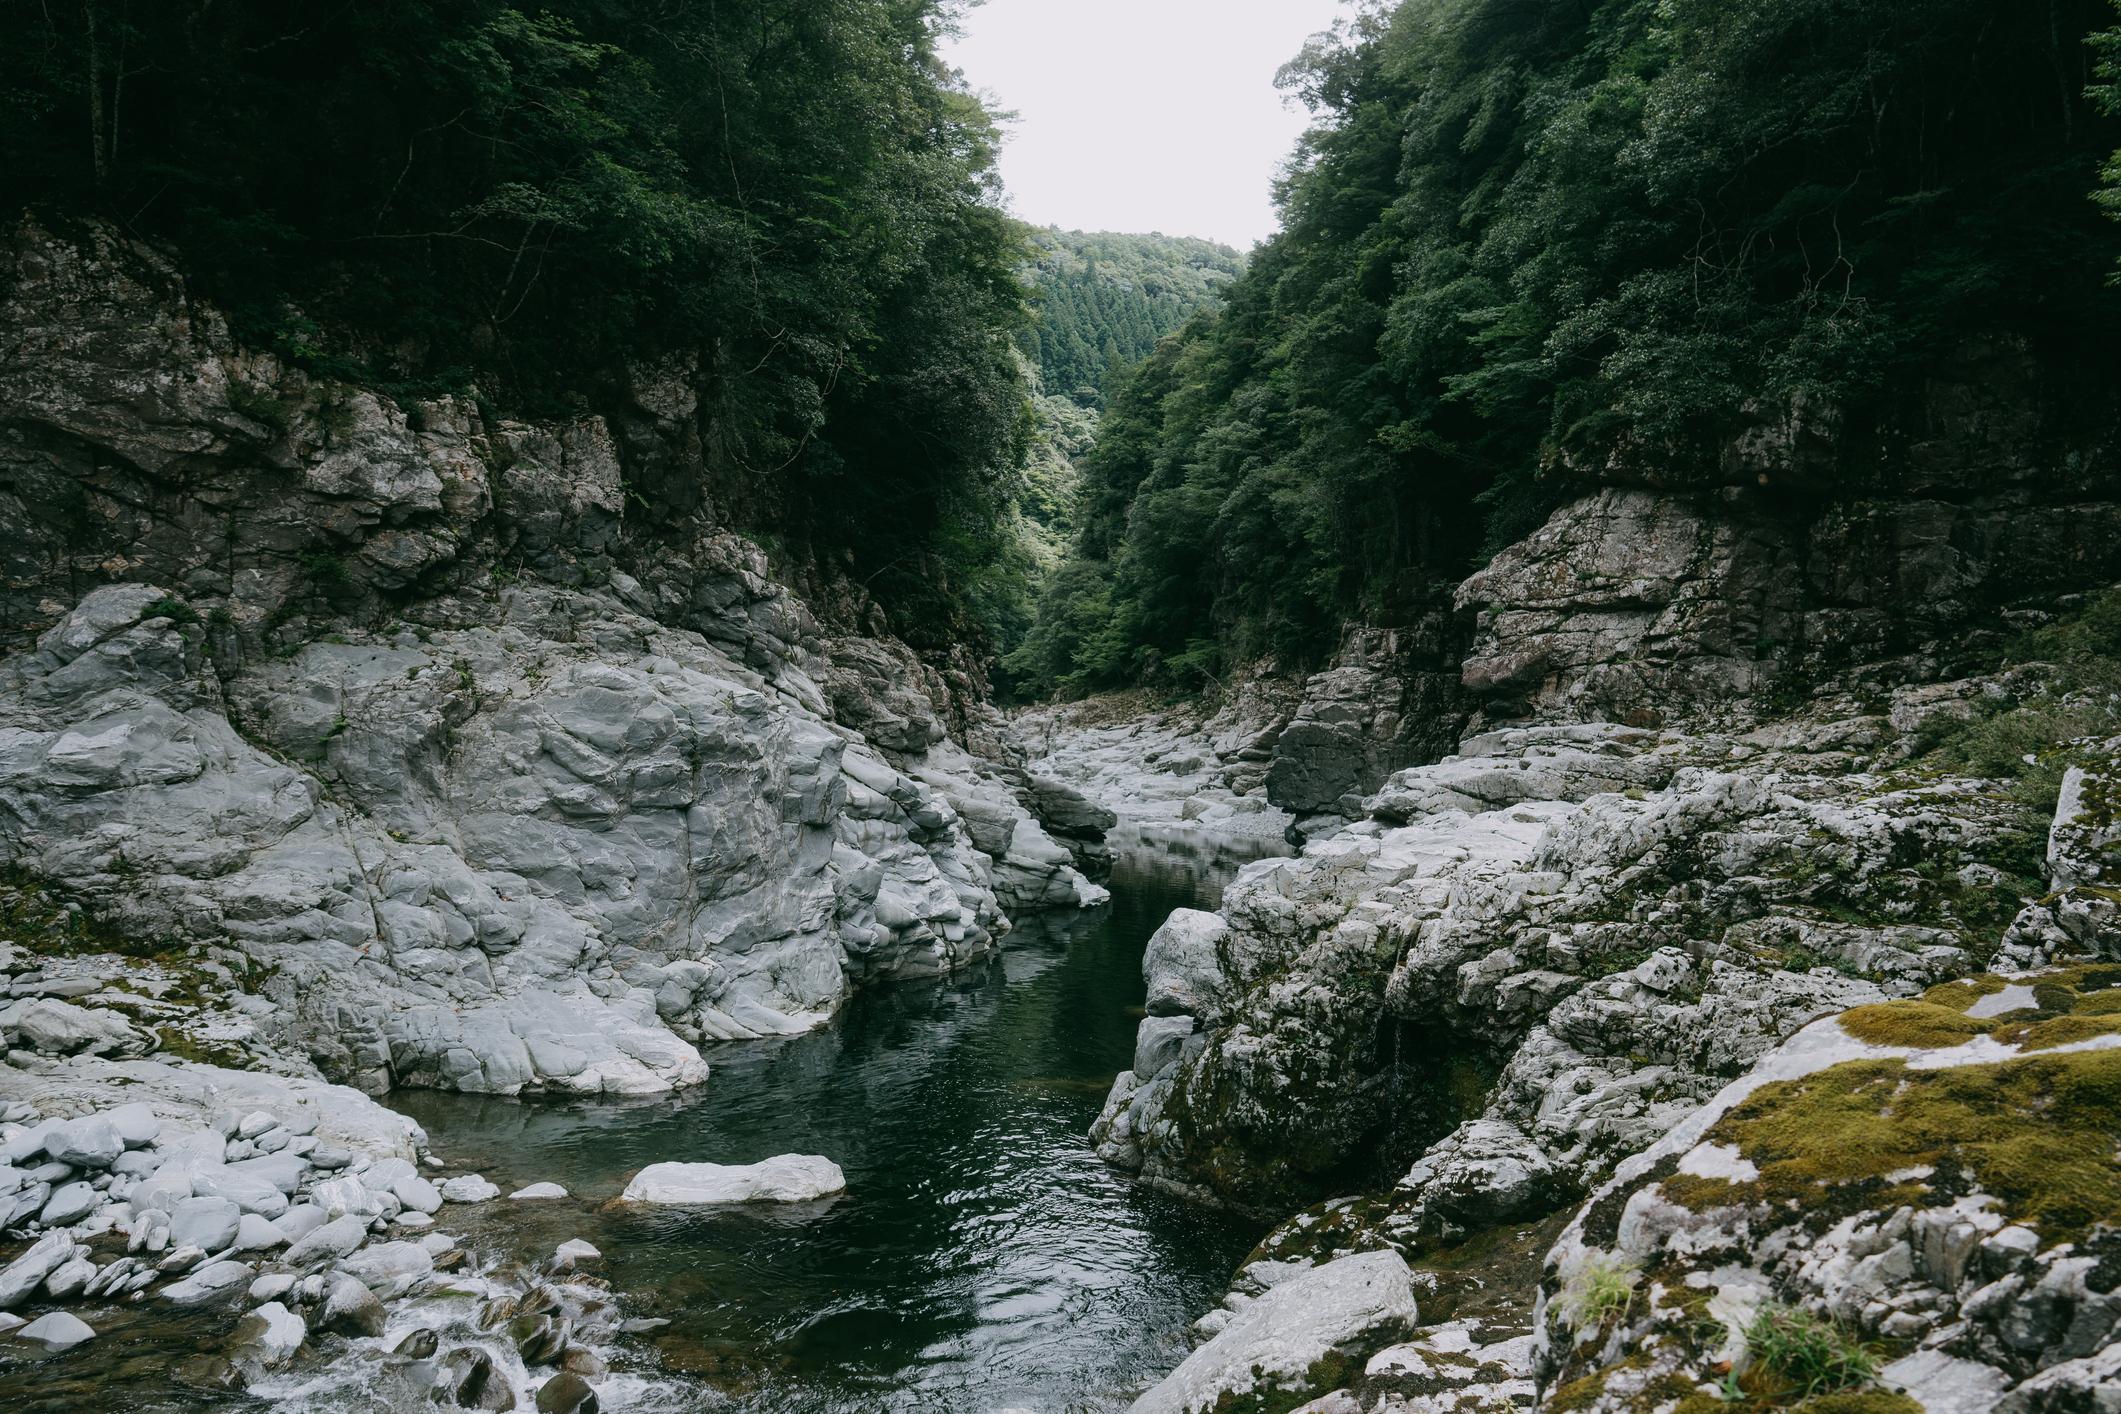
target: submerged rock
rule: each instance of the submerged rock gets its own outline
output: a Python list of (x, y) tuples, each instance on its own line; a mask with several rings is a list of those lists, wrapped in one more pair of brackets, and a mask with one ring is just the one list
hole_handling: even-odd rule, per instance
[(661, 1163), (640, 1171), (628, 1184), (621, 1201), (673, 1205), (706, 1205), (760, 1203), (796, 1203), (816, 1200), (844, 1191), (847, 1179), (837, 1164), (820, 1156), (785, 1155), (750, 1165), (728, 1166), (704, 1163)]
[(600, 1407), (597, 1395), (586, 1379), (571, 1371), (563, 1371), (541, 1386), (536, 1396), (536, 1408), (540, 1414), (596, 1414)]

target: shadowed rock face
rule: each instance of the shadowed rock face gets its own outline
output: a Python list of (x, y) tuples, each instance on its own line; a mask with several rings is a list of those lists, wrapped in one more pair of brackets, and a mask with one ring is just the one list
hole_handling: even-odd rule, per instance
[[(406, 403), (312, 378), (245, 350), (154, 254), (96, 232), (66, 241), (27, 227), (7, 247), (0, 370), (0, 535), (9, 550), (0, 632), (18, 648), (0, 667), (0, 859), (134, 937), (232, 942), (267, 981), (243, 1042), (293, 1052), (369, 1089), (407, 1083), (481, 1091), (646, 1092), (702, 1080), (699, 1042), (798, 1032), (823, 1022), (858, 984), (947, 972), (990, 953), (1012, 910), (1076, 906), (1102, 897), (1033, 815), (1040, 802), (1014, 761), (976, 757), (950, 740), (944, 722), (970, 713), (956, 687), (895, 642), (825, 633), (804, 605), (769, 578), (763, 554), (701, 515), (648, 530), (631, 525), (619, 442), (600, 419), (538, 425), (489, 420), (467, 399)], [(686, 454), (680, 419), (642, 417), (628, 441), (668, 434), (663, 460)], [(1087, 857), (1097, 820), (1058, 797), (1052, 802)]]

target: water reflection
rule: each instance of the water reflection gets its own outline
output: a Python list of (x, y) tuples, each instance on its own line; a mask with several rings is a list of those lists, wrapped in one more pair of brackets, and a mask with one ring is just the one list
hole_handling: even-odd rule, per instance
[[(710, 1083), (689, 1096), (645, 1103), (562, 1104), (409, 1094), (393, 1100), (427, 1126), (438, 1151), (504, 1185), (555, 1179), (575, 1195), (564, 1204), (488, 1204), (489, 1239), (543, 1249), (567, 1236), (585, 1236), (607, 1254), (609, 1276), (635, 1311), (673, 1321), (654, 1341), (663, 1366), (702, 1377), (745, 1411), (913, 1410), (976, 1414), (1011, 1406), (1055, 1413), (1120, 1409), (1143, 1380), (1184, 1356), (1183, 1326), (1215, 1302), (1258, 1230), (1133, 1187), (1096, 1161), (1083, 1138), (1112, 1076), (1131, 1059), (1143, 942), (1174, 906), (1212, 907), (1229, 866), (1163, 854), (1123, 854), (1111, 905), (1089, 914), (1030, 919), (985, 973), (925, 986), (884, 989), (859, 999), (833, 1028), (800, 1040), (714, 1049)], [(748, 1162), (786, 1152), (826, 1153), (846, 1169), (851, 1189), (839, 1202), (805, 1213), (626, 1210), (606, 1206), (639, 1167), (661, 1160)]]

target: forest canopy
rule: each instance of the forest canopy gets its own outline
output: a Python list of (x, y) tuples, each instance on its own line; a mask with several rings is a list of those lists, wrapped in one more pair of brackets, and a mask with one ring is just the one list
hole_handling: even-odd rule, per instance
[(1407, 1), (1368, 8), (1336, 38), (1314, 43), (1282, 76), (1315, 119), (1278, 193), (1284, 230), (1256, 252), (1215, 313), (1162, 347), (1114, 397), (1086, 472), (1078, 545), (1009, 666), (1028, 692), (1073, 694), (1142, 681), (1197, 687), (1238, 657), (1313, 663), (1349, 615), (1391, 622), (1431, 602), (1489, 549), (1534, 527), (1564, 493), (1573, 469), (1625, 462), (1636, 475), (1681, 487), (1714, 479), (1719, 451), (1750, 416), (1801, 406), (1828, 408), (1858, 425), (1971, 341), (2005, 337), (2054, 368), (2111, 384), (2121, 232), (2092, 199), (2104, 161), (2120, 185), (2108, 0), (1753, 0)]
[(726, 486), (754, 529), (793, 541), (868, 583), (907, 629), (935, 639), (979, 628), (964, 617), (981, 577), (1004, 572), (1001, 539), (1028, 423), (1014, 337), (1025, 324), (1025, 232), (999, 210), (993, 121), (937, 57), (956, 0), (422, 0), (366, 5), (334, 0), (58, 0), (0, 8), (0, 202), (60, 219), (91, 213), (176, 250), (190, 276), (230, 311), (243, 338), (314, 370), (413, 394), (474, 389), (488, 405), (551, 416), (623, 403), (630, 369), (666, 361), (698, 388), (706, 485), (645, 488), (658, 511)]
[(1047, 392), (1098, 408), (1132, 368), (1151, 354), (1160, 340), (1215, 303), (1243, 269), (1244, 258), (1231, 248), (1197, 238), (1049, 230), (1035, 232), (1031, 273), (1036, 321), (1019, 335), (1020, 347), (1039, 369)]

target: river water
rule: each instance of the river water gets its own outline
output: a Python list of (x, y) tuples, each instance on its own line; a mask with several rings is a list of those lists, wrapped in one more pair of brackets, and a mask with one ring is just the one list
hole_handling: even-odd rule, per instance
[[(1184, 1358), (1186, 1324), (1216, 1303), (1261, 1228), (1137, 1188), (1096, 1160), (1084, 1137), (1115, 1074), (1129, 1065), (1142, 994), (1143, 943), (1175, 906), (1214, 907), (1228, 870), (1202, 861), (1140, 853), (1122, 857), (1107, 908), (1027, 921), (986, 971), (939, 984), (881, 988), (860, 996), (830, 1028), (804, 1039), (711, 1049), (708, 1085), (681, 1098), (646, 1104), (560, 1103), (403, 1092), (389, 1101), (420, 1120), (453, 1171), (479, 1170), (507, 1190), (538, 1180), (559, 1181), (574, 1195), (567, 1203), (495, 1203), (442, 1215), (477, 1244), (513, 1246), (526, 1257), (576, 1235), (598, 1246), (627, 1315), (668, 1318), (669, 1328), (630, 1341), (639, 1402), (781, 1414), (892, 1410), (984, 1414), (1014, 1407), (1051, 1414), (1122, 1409), (1143, 1384)], [(826, 1154), (847, 1171), (848, 1194), (819, 1208), (760, 1210), (623, 1209), (609, 1204), (637, 1169), (664, 1160), (745, 1163), (787, 1152)]]

